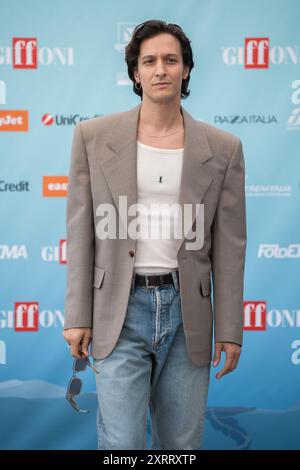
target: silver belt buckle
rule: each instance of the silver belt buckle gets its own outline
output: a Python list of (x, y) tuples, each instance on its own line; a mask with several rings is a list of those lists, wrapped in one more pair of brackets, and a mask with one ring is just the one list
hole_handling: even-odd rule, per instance
[(149, 279), (147, 274), (146, 276), (146, 287), (148, 287), (149, 283)]

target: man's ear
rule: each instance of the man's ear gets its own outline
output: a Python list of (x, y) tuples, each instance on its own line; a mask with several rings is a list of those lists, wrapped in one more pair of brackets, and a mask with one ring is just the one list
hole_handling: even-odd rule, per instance
[(189, 67), (187, 66), (184, 67), (183, 75), (183, 79), (186, 79), (188, 77), (189, 73)]
[(134, 70), (134, 75), (135, 81), (139, 81), (139, 75), (137, 71), (137, 69)]

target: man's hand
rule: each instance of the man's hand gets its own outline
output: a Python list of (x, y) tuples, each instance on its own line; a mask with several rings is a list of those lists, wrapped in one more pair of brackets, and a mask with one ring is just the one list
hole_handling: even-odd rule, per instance
[(217, 373), (215, 377), (219, 379), (224, 375), (228, 373), (233, 371), (237, 366), (240, 355), (241, 350), (241, 346), (235, 343), (231, 342), (215, 342), (215, 349), (213, 361), (213, 366), (215, 367), (219, 364), (221, 357), (221, 352), (225, 350), (226, 358), (225, 365), (221, 371)]
[(84, 356), (88, 357), (88, 347), (90, 342), (92, 338), (92, 328), (71, 328), (63, 331), (62, 334), (67, 342), (71, 347), (71, 355), (76, 358), (80, 359), (84, 357)]

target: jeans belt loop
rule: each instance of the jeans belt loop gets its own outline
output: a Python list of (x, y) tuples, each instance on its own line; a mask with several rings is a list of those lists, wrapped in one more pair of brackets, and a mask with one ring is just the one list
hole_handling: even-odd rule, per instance
[(180, 290), (179, 287), (179, 280), (178, 271), (172, 271), (173, 284), (176, 291), (178, 292)]
[(133, 295), (135, 290), (135, 272), (133, 272), (132, 278), (130, 291), (131, 295)]

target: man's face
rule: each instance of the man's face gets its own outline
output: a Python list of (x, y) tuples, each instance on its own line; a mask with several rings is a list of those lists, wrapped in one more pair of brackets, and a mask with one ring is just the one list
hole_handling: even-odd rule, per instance
[[(141, 83), (143, 94), (143, 99), (149, 99), (155, 102), (165, 102), (174, 100), (175, 97), (181, 97), (181, 92), (182, 80), (187, 78), (189, 70), (187, 66), (184, 66), (182, 59), (180, 43), (178, 39), (172, 35), (167, 33), (162, 33), (152, 38), (146, 39), (141, 43), (138, 61), (138, 68), (135, 72), (134, 76), (136, 81)], [(163, 86), (155, 85), (160, 82), (167, 82), (167, 85)]]

